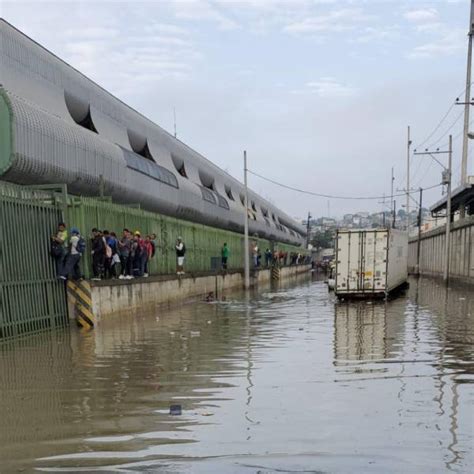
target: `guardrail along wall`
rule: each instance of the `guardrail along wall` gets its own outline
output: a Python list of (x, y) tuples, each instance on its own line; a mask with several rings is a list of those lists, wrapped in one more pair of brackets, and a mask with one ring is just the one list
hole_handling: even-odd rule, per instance
[[(474, 282), (474, 219), (473, 217), (453, 223), (452, 226), (450, 242), (450, 276), (464, 280)], [(445, 259), (445, 228), (444, 226), (423, 234), (422, 233), (420, 247), (420, 273), (430, 275), (442, 275), (444, 271)], [(409, 245), (409, 270), (414, 272), (417, 259), (417, 238), (410, 238)]]
[[(230, 250), (230, 256), (228, 262), (228, 268), (243, 268), (244, 256), (244, 239), (242, 234), (211, 227), (113, 203), (109, 201), (92, 198), (81, 197), (70, 200), (66, 215), (69, 228), (75, 226), (79, 228), (90, 246), (90, 230), (95, 227), (104, 230), (115, 231), (120, 238), (124, 227), (133, 232), (138, 229), (143, 237), (152, 233), (156, 234), (158, 243), (156, 255), (151, 262), (149, 271), (153, 274), (165, 274), (175, 272), (176, 268), (175, 242), (178, 236), (182, 237), (187, 249), (185, 267), (186, 271), (211, 271), (211, 258), (220, 259), (222, 245), (226, 242)], [(268, 240), (255, 238), (250, 235), (250, 242), (257, 240), (262, 256), (262, 265), (264, 261), (264, 252), (266, 248), (280, 249), (287, 252), (305, 252), (304, 249), (286, 244), (272, 243)], [(90, 276), (91, 272), (90, 252), (88, 247), (87, 256), (82, 263), (82, 268), (86, 276)]]
[(35, 332), (68, 324), (65, 300), (64, 285), (58, 283), (52, 259), (49, 254), (50, 236), (61, 219), (61, 208), (50, 194), (0, 183), (0, 341), (27, 333)]

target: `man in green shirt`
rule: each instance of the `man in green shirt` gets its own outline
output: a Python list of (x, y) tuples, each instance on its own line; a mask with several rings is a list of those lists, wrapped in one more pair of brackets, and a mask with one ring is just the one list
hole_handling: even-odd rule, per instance
[(222, 249), (221, 248), (222, 267), (225, 270), (227, 270), (227, 263), (230, 252), (229, 248), (227, 245), (227, 243), (224, 243)]

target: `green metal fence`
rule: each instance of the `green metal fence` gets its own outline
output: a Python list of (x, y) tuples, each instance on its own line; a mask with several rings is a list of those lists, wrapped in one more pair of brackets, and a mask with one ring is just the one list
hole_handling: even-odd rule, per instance
[[(176, 270), (175, 243), (177, 236), (182, 236), (187, 249), (185, 267), (187, 271), (210, 271), (212, 258), (220, 258), (222, 245), (226, 242), (230, 250), (228, 269), (238, 269), (243, 267), (244, 255), (244, 248), (243, 235), (233, 232), (215, 228), (154, 213), (113, 203), (109, 201), (94, 198), (76, 197), (70, 201), (67, 212), (67, 222), (70, 227), (74, 226), (78, 227), (90, 245), (89, 235), (92, 228), (96, 227), (104, 230), (115, 231), (119, 237), (124, 227), (132, 231), (139, 230), (143, 236), (153, 233), (157, 235), (158, 246), (155, 258), (151, 262), (149, 271), (153, 274), (163, 274), (172, 273)], [(289, 245), (274, 243), (264, 239), (250, 238), (257, 241), (263, 255), (266, 248), (276, 248), (285, 251), (302, 251), (302, 249)], [(90, 276), (91, 272), (90, 251), (82, 264), (82, 268), (86, 277)]]
[[(225, 241), (231, 251), (227, 267), (237, 269), (243, 268), (244, 254), (243, 236), (237, 233), (185, 221), (114, 203), (106, 199), (68, 196), (65, 186), (39, 186), (34, 189), (0, 182), (0, 341), (21, 335), (68, 324), (64, 284), (56, 279), (54, 262), (49, 253), (51, 236), (56, 230), (58, 222), (65, 221), (69, 228), (78, 226), (89, 247), (81, 262), (82, 271), (87, 278), (91, 275), (91, 262), (89, 233), (93, 227), (115, 231), (119, 236), (125, 226), (133, 231), (138, 230), (144, 235), (153, 233), (157, 235), (158, 245), (156, 255), (150, 265), (150, 274), (166, 274), (175, 272), (175, 241), (178, 236), (182, 236), (187, 248), (185, 270), (194, 272), (211, 270), (212, 259), (220, 259), (222, 245)], [(290, 252), (302, 250), (296, 247), (275, 243), (256, 238), (263, 255), (266, 247)]]
[(66, 325), (68, 323), (65, 300), (64, 286), (56, 280), (53, 262), (49, 254), (49, 246), (50, 236), (62, 218), (61, 207), (50, 193), (36, 191), (0, 183), (0, 340), (15, 337), (24, 334)]

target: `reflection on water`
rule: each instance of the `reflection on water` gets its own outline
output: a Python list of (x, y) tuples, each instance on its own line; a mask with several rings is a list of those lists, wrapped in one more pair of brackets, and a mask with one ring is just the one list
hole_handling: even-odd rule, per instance
[[(216, 303), (198, 303), (135, 317), (114, 317), (90, 333), (66, 329), (1, 347), (0, 372), (0, 463), (2, 472), (37, 469), (48, 471), (100, 470), (179, 472), (270, 472), (278, 468), (283, 471), (366, 472), (468, 472), (473, 463), (474, 341), (474, 299), (472, 289), (445, 288), (432, 280), (413, 280), (408, 294), (387, 303), (337, 303), (322, 282), (301, 281), (247, 297), (238, 294)], [(170, 416), (169, 404), (182, 404), (182, 416)]]

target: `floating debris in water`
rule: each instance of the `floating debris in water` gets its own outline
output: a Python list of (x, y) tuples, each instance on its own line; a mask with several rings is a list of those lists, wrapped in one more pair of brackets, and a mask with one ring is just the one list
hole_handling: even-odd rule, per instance
[(170, 415), (176, 416), (182, 414), (182, 406), (180, 405), (170, 405)]

